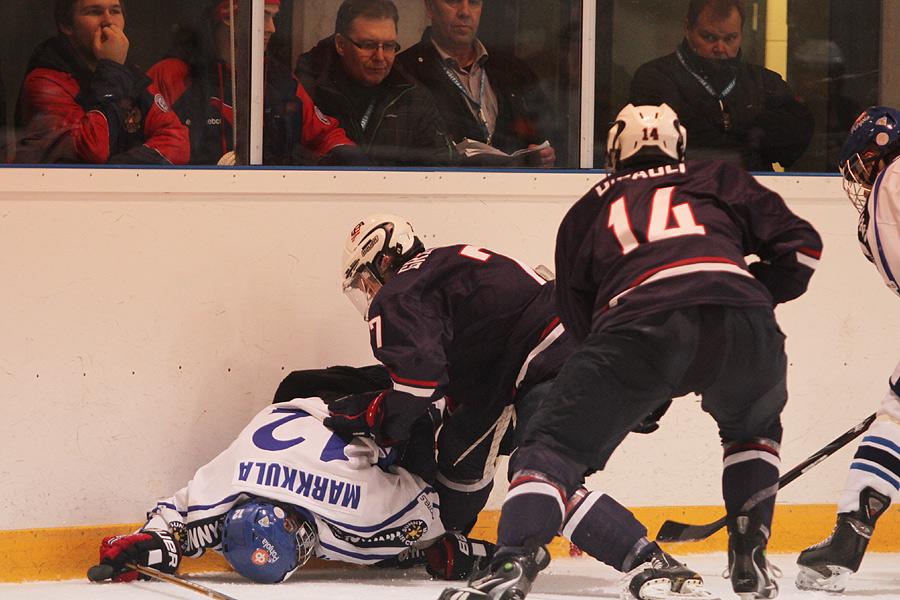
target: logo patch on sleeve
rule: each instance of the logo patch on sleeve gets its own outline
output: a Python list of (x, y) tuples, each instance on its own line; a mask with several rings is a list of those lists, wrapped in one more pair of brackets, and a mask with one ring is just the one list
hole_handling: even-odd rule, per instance
[(164, 113), (168, 113), (170, 109), (166, 101), (161, 94), (157, 93), (154, 98), (154, 101), (157, 107)]
[(324, 115), (318, 107), (315, 107), (315, 113), (321, 122), (327, 125), (330, 125), (331, 123), (330, 119), (325, 115)]

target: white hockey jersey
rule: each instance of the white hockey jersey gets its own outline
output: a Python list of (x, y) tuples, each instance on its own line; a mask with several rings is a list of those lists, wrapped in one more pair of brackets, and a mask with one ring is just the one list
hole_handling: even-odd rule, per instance
[(320, 558), (360, 564), (371, 564), (394, 556), (418, 541), (435, 539), (445, 533), (440, 520), (438, 494), (418, 477), (401, 468), (387, 464), (391, 457), (370, 439), (356, 438), (349, 445), (322, 424), (328, 413), (326, 406), (318, 397), (269, 405), (257, 415), (226, 450), (196, 472), (192, 480), (172, 497), (162, 501), (150, 512), (144, 529), (167, 529), (181, 535), (184, 556), (197, 557), (209, 548), (221, 552), (221, 526), (229, 509), (251, 496), (275, 500), (302, 507), (314, 515), (319, 538), (315, 553)]
[(864, 253), (876, 265), (886, 284), (895, 293), (900, 295), (900, 159), (896, 159), (882, 171), (875, 182), (864, 211), (861, 215), (859, 225), (859, 238)]

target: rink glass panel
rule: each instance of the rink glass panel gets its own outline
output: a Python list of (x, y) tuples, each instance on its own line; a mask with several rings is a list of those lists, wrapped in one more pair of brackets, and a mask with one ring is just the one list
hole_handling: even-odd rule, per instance
[[(582, 2), (572, 0), (485, 0), (479, 36), (488, 44), (520, 56), (536, 72), (554, 110), (556, 168), (581, 168), (582, 143), (594, 154), (593, 166), (602, 167), (606, 132), (613, 117), (627, 100), (628, 87), (635, 68), (647, 60), (670, 53), (680, 41), (687, 0), (596, 0), (596, 22), (584, 26)], [(790, 170), (798, 172), (836, 172), (839, 146), (855, 116), (866, 106), (877, 104), (900, 104), (896, 83), (900, 49), (888, 30), (882, 36), (882, 24), (898, 16), (898, 8), (880, 0), (773, 0), (747, 3), (747, 19), (743, 31), (743, 59), (777, 70), (811, 109), (817, 122), (813, 140), (803, 157)], [(3, 86), (0, 127), (8, 144), (17, 134), (12, 125), (18, 92), (31, 51), (42, 41), (56, 33), (52, 1), (7, 0), (4, 4), (4, 35), (0, 36), (0, 76)], [(197, 21), (208, 2), (184, 2), (180, 0), (126, 0), (126, 32), (130, 41), (130, 58), (145, 70), (165, 56), (182, 28)], [(292, 69), (298, 55), (333, 32), (334, 16), (341, 0), (283, 0), (268, 52)], [(417, 41), (428, 20), (422, 0), (395, 0), (401, 14), (397, 41), (406, 49)], [(594, 135), (581, 140), (582, 93), (594, 107)], [(596, 53), (582, 66), (582, 42), (593, 33)], [(582, 90), (582, 68), (593, 70), (596, 82), (592, 89)], [(772, 17), (786, 26), (786, 41), (780, 32), (766, 33)], [(249, 10), (238, 16), (249, 21)]]

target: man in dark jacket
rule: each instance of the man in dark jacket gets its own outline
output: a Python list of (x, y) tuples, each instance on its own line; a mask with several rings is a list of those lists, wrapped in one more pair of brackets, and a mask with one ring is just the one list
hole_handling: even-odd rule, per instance
[(43, 42), (31, 56), (21, 90), (16, 115), (17, 126), (25, 128), (25, 135), (17, 144), (15, 163), (50, 163), (187, 164), (189, 157), (188, 132), (158, 92), (155, 83), (127, 59), (129, 42), (124, 33), (124, 8), (121, 0), (57, 0), (55, 17), (59, 34)]
[(454, 153), (434, 100), (426, 88), (403, 72), (394, 61), (399, 45), (396, 41), (399, 16), (395, 4), (390, 0), (345, 0), (338, 10), (334, 35), (320, 41), (314, 48), (299, 56), (295, 74), (318, 107), (327, 114), (337, 119), (349, 137), (363, 149), (374, 163), (385, 166), (446, 165), (452, 162)]
[[(231, 91), (230, 36), (231, 20), (236, 11), (235, 0), (225, 0), (211, 5), (193, 33), (175, 47), (169, 56), (152, 67), (149, 73), (156, 81), (162, 94), (190, 131), (191, 164), (232, 164), (234, 108)], [(263, 164), (277, 166), (310, 164), (331, 165), (351, 165), (370, 164), (365, 156), (345, 134), (335, 119), (327, 116), (317, 108), (289, 69), (268, 55), (265, 60), (265, 76), (263, 134)], [(280, 8), (280, 0), (265, 0), (265, 44), (275, 31), (274, 19)]]
[(658, 105), (665, 102), (676, 111), (688, 133), (689, 144), (688, 159), (719, 159), (739, 164), (749, 171), (773, 171), (773, 162), (787, 168), (800, 158), (810, 142), (815, 123), (809, 109), (797, 99), (780, 75), (761, 66), (746, 63), (741, 58), (741, 31), (745, 16), (744, 0), (691, 0), (684, 25), (685, 37), (674, 53), (645, 63), (636, 70), (631, 86), (629, 101), (636, 105)]
[[(420, 42), (399, 55), (397, 60), (406, 72), (430, 89), (454, 142), (458, 143), (466, 138), (488, 144), (508, 154), (549, 141), (548, 122), (551, 111), (546, 97), (540, 87), (536, 76), (524, 62), (514, 56), (486, 48), (477, 37), (483, 0), (424, 0), (432, 26), (425, 29)], [(548, 147), (539, 151), (529, 162), (535, 166), (552, 167), (556, 159), (554, 148)]]

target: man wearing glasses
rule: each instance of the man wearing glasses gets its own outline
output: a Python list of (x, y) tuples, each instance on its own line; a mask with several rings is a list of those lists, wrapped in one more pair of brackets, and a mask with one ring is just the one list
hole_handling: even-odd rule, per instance
[[(424, 31), (421, 41), (401, 54), (397, 60), (407, 72), (431, 90), (455, 144), (466, 138), (487, 144), (509, 154), (521, 149), (538, 145), (548, 140), (546, 120), (551, 113), (547, 99), (531, 69), (520, 58), (485, 47), (477, 37), (484, 0), (425, 0), (425, 6), (432, 25)], [(551, 146), (537, 152), (528, 163), (533, 166), (552, 167), (557, 157)]]
[(384, 166), (423, 166), (448, 165), (453, 161), (454, 152), (432, 95), (423, 85), (406, 75), (394, 61), (400, 47), (396, 40), (399, 14), (392, 0), (345, 0), (338, 10), (334, 34), (320, 41), (314, 48), (299, 56), (295, 74), (320, 109), (338, 120), (350, 139), (363, 149), (374, 163)]

